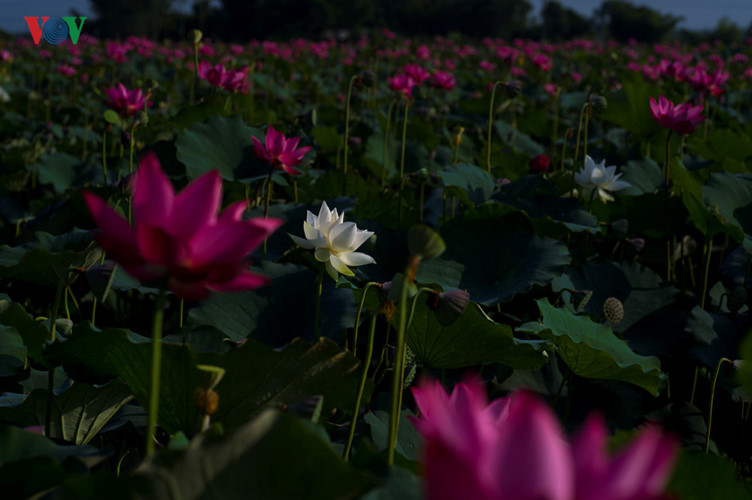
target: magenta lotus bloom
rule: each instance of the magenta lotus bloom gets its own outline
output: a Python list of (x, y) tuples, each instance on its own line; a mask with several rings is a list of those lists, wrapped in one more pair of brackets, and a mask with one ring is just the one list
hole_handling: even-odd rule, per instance
[(450, 73), (442, 71), (436, 71), (433, 75), (431, 83), (431, 86), (435, 88), (440, 88), (449, 91), (456, 87), (456, 81), (453, 75)]
[(198, 73), (199, 77), (209, 82), (212, 86), (216, 86), (230, 92), (238, 90), (242, 92), (246, 89), (247, 83), (247, 67), (237, 70), (227, 70), (222, 63), (212, 66), (208, 61), (200, 61), (198, 68)]
[(606, 452), (607, 430), (601, 417), (591, 417), (572, 445), (565, 441), (559, 422), (550, 408), (533, 393), (522, 391), (488, 404), (484, 387), (480, 382), (469, 380), (456, 385), (449, 396), (437, 381), (426, 381), (412, 390), (421, 415), (410, 419), (425, 439), (423, 458), (427, 497), (432, 500), (466, 498), (496, 500), (659, 500), (672, 470), (676, 455), (676, 446), (673, 438), (667, 437), (655, 428), (648, 428), (624, 450), (612, 459)]
[(257, 138), (252, 137), (255, 155), (272, 166), (280, 168), (292, 175), (299, 175), (302, 173), (293, 167), (302, 163), (302, 158), (312, 147), (308, 147), (297, 148), (300, 137), (287, 139), (283, 133), (277, 131), (270, 125), (267, 131), (264, 145)]
[(650, 97), (650, 105), (652, 118), (663, 127), (671, 129), (680, 134), (688, 134), (695, 130), (706, 118), (700, 114), (704, 108), (702, 105), (696, 106), (692, 106), (688, 103), (683, 103), (676, 106), (668, 99), (661, 95), (657, 103), (653, 97)]
[(141, 158), (136, 176), (133, 198), (134, 223), (133, 227), (95, 194), (85, 191), (81, 192), (92, 217), (101, 231), (95, 236), (101, 247), (132, 276), (143, 281), (167, 280), (168, 287), (181, 298), (193, 301), (204, 300), (213, 291), (240, 291), (254, 289), (269, 283), (267, 278), (249, 271), (247, 257), (270, 234), (281, 224), (282, 220), (258, 218), (241, 220), (246, 201), (236, 202), (218, 216), (222, 193), (221, 179), (217, 171), (208, 172), (191, 183), (177, 195), (154, 154), (150, 153)]
[(147, 106), (151, 106), (152, 102), (145, 103), (145, 97), (141, 89), (128, 90), (122, 83), (118, 83), (117, 87), (112, 87), (104, 90), (109, 99), (107, 106), (116, 111), (122, 116), (132, 116), (137, 112), (144, 109)]
[(399, 74), (397, 75), (388, 77), (389, 85), (391, 90), (402, 93), (405, 98), (409, 98), (411, 94), (413, 88), (416, 84), (415, 80), (409, 76), (405, 74)]

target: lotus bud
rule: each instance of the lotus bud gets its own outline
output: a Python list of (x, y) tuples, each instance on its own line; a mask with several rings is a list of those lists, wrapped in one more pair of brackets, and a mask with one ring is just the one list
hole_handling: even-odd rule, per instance
[(603, 314), (607, 322), (613, 324), (618, 324), (623, 320), (624, 316), (624, 309), (623, 305), (621, 301), (615, 297), (609, 297), (604, 301), (603, 308)]
[(514, 98), (520, 93), (521, 89), (521, 82), (517, 80), (513, 80), (508, 82), (504, 86), (505, 92), (510, 98)]
[(452, 290), (447, 292), (437, 293), (430, 299), (429, 306), (435, 312), (438, 322), (444, 326), (448, 326), (460, 317), (466, 308), (469, 302), (469, 292), (462, 290)]
[(367, 88), (371, 88), (375, 86), (376, 81), (376, 77), (374, 72), (370, 70), (366, 70), (361, 74), (362, 82), (363, 86)]
[(197, 45), (201, 40), (203, 36), (203, 34), (200, 30), (196, 29), (194, 29), (189, 32), (188, 37), (189, 41), (190, 41), (195, 45)]
[(199, 413), (209, 417), (214, 414), (218, 408), (219, 400), (219, 395), (215, 392), (211, 390), (207, 391), (201, 388), (196, 388), (194, 392), (195, 406)]
[(644, 239), (642, 238), (631, 238), (633, 239), (628, 239), (626, 240), (629, 244), (635, 251), (639, 253), (640, 252), (644, 249), (646, 243)]
[(452, 142), (454, 147), (459, 147), (461, 144), (462, 138), (463, 132), (464, 134), (465, 128), (463, 127), (458, 127), (458, 129), (457, 133), (454, 137)]
[(727, 306), (729, 310), (733, 313), (737, 312), (746, 304), (748, 297), (747, 291), (744, 287), (740, 286), (733, 290), (731, 294), (727, 295)]

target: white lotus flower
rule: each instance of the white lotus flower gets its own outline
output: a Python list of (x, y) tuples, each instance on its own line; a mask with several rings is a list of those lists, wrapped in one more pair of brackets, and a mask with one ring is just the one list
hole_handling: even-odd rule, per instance
[(614, 192), (630, 186), (630, 184), (619, 179), (622, 174), (616, 174), (616, 166), (605, 166), (605, 159), (596, 165), (592, 158), (588, 155), (585, 160), (585, 168), (574, 174), (576, 182), (582, 186), (584, 195), (589, 198), (591, 196), (593, 189), (597, 189), (599, 197), (603, 202), (614, 201), (614, 199), (609, 192)]
[(327, 205), (324, 201), (317, 216), (308, 211), (304, 227), (305, 239), (293, 235), (289, 235), (297, 245), (307, 249), (315, 249), (315, 258), (319, 261), (325, 263), (327, 272), (333, 279), (337, 280), (338, 272), (348, 276), (355, 275), (347, 266), (357, 266), (374, 263), (375, 259), (364, 253), (354, 251), (375, 233), (365, 230), (358, 230), (356, 224), (352, 222), (344, 222), (344, 213), (338, 214), (337, 209), (330, 211)]

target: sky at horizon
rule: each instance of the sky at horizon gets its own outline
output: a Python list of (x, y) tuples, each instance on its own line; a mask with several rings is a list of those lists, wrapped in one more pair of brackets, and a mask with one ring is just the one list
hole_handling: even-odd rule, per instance
[[(716, 26), (719, 20), (726, 17), (744, 29), (752, 23), (752, 0), (715, 0), (711, 2), (707, 0), (654, 0), (646, 1), (636, 0), (631, 3), (646, 5), (658, 11), (685, 17), (678, 27), (696, 30), (709, 30)], [(59, 17), (70, 15), (72, 8), (86, 16), (93, 16), (88, 0), (34, 0), (30, 1), (10, 0), (0, 0), (0, 29), (19, 34), (28, 33), (28, 28), (24, 19), (25, 16), (42, 16)], [(564, 5), (575, 10), (588, 17), (592, 15), (594, 10), (601, 4), (602, 0), (558, 0)], [(546, 0), (528, 0), (533, 6), (534, 12), (538, 14)], [(186, 0), (183, 9), (189, 9), (192, 4), (192, 0)]]

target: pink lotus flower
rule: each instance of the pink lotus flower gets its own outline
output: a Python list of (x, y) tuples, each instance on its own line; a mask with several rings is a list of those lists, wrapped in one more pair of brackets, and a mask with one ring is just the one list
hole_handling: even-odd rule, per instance
[(431, 75), (426, 69), (417, 64), (407, 64), (403, 69), (403, 73), (414, 80), (417, 85), (421, 85), (425, 82), (430, 79)]
[(456, 87), (456, 81), (453, 75), (450, 73), (442, 71), (436, 71), (433, 75), (431, 83), (431, 86), (435, 88), (440, 88), (446, 90), (451, 90)]
[(657, 103), (653, 97), (650, 97), (650, 101), (651, 115), (655, 121), (665, 128), (669, 128), (680, 134), (688, 134), (695, 130), (699, 124), (705, 120), (704, 116), (700, 115), (703, 109), (702, 105), (696, 106), (692, 106), (688, 103), (683, 103), (676, 106), (668, 99), (661, 95)]
[(601, 417), (590, 417), (571, 445), (564, 440), (560, 424), (549, 407), (531, 392), (518, 392), (488, 404), (484, 387), (477, 381), (469, 380), (456, 385), (450, 396), (436, 381), (426, 381), (412, 390), (421, 415), (410, 419), (425, 439), (423, 458), (427, 497), (432, 500), (467, 498), (486, 500), (605, 500), (658, 500), (671, 473), (676, 455), (675, 440), (648, 426), (628, 447), (612, 458), (605, 452), (608, 433)]
[(221, 63), (213, 67), (208, 61), (200, 61), (198, 68), (198, 73), (199, 77), (209, 82), (211, 85), (219, 87), (230, 92), (238, 90), (242, 92), (246, 90), (247, 84), (247, 74), (248, 68), (245, 67), (239, 70), (227, 70)]
[(218, 217), (222, 193), (221, 179), (217, 171), (208, 172), (191, 183), (177, 195), (153, 153), (149, 153), (141, 159), (136, 176), (133, 198), (134, 227), (132, 227), (102, 199), (88, 191), (81, 192), (92, 217), (100, 230), (96, 238), (101, 247), (132, 276), (143, 281), (167, 280), (167, 286), (182, 299), (196, 301), (206, 299), (212, 291), (238, 291), (254, 289), (269, 283), (267, 278), (249, 271), (247, 257), (259, 244), (281, 224), (282, 220), (258, 218), (242, 220), (242, 214), (247, 202), (241, 201), (231, 205)]
[(402, 93), (405, 98), (409, 98), (411, 94), (412, 90), (416, 83), (411, 77), (405, 74), (400, 74), (388, 77), (389, 86), (391, 90)]
[[(112, 87), (104, 90), (109, 99), (108, 106), (119, 113), (122, 116), (132, 116), (137, 112), (144, 109), (145, 105), (145, 98), (141, 89), (128, 90), (122, 83), (118, 83), (118, 87)], [(146, 105), (151, 106), (153, 102), (149, 101)]]
[(286, 172), (292, 175), (299, 175), (302, 173), (294, 168), (292, 168), (302, 163), (302, 158), (312, 147), (308, 147), (297, 148), (300, 137), (287, 139), (283, 133), (277, 131), (270, 125), (267, 131), (264, 145), (255, 137), (252, 138), (255, 153), (259, 158), (275, 167), (281, 168)]

